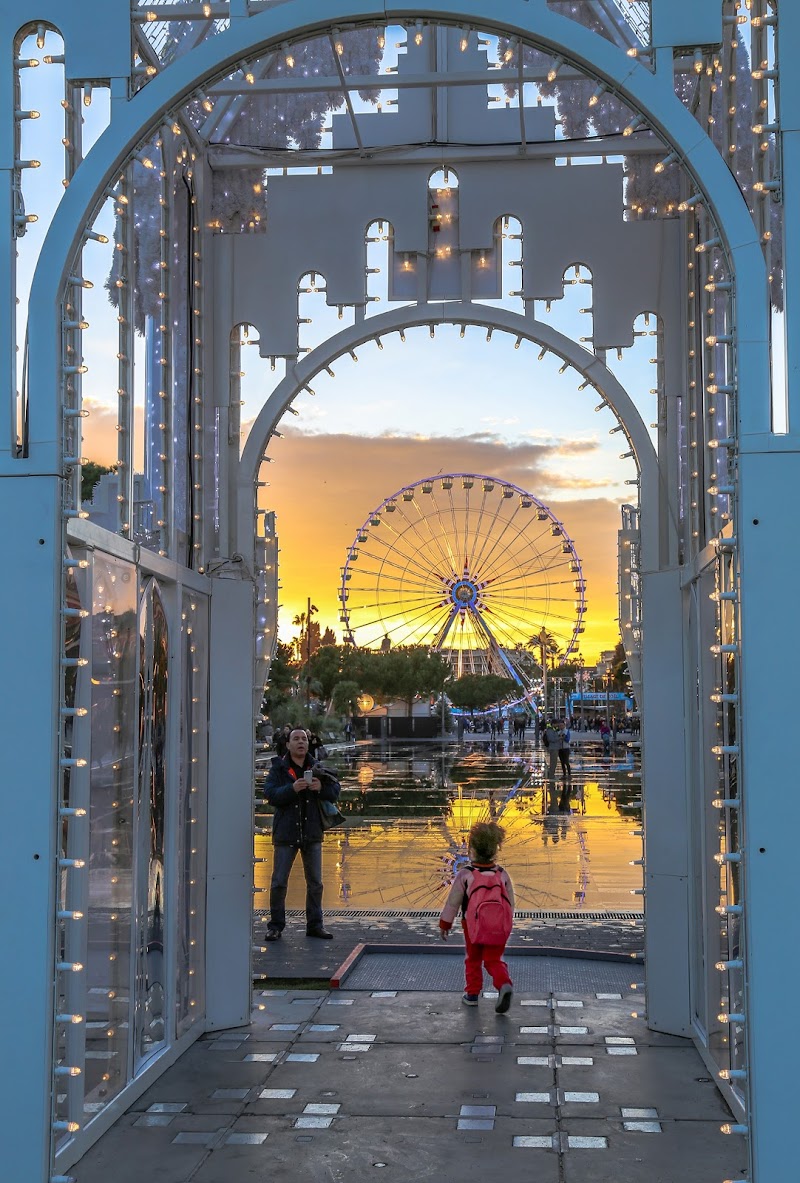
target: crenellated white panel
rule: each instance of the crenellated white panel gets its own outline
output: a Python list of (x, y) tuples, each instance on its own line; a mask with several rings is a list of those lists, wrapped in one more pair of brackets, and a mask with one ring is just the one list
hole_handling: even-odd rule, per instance
[[(297, 356), (297, 280), (311, 270), (325, 276), (328, 305), (366, 306), (365, 233), (370, 223), (380, 218), (392, 225), (395, 256), (391, 296), (395, 299), (462, 299), (498, 295), (494, 225), (506, 213), (522, 222), (524, 252), (523, 299), (561, 299), (564, 273), (571, 264), (583, 264), (593, 272), (595, 348), (629, 347), (633, 342), (633, 319), (644, 310), (659, 314), (668, 333), (679, 324), (678, 279), (674, 263), (680, 252), (680, 220), (623, 221), (623, 167), (614, 164), (559, 167), (548, 161), (520, 161), (460, 164), (453, 223), (439, 236), (432, 235), (427, 166), (399, 165), (380, 172), (369, 166), (348, 166), (326, 176), (276, 176), (268, 181), (268, 221), (265, 233), (245, 236), (214, 235), (210, 241), (219, 311), (229, 326), (245, 321), (259, 327), (263, 356)], [(300, 235), (295, 234), (297, 209), (305, 211)], [(458, 257), (469, 254), (469, 267), (462, 266)], [(446, 240), (449, 254), (436, 257)], [(427, 277), (419, 271), (427, 258)]]

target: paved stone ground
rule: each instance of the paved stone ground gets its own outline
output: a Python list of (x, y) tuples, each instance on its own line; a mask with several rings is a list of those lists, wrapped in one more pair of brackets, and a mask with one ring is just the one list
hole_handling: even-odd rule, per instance
[(744, 1152), (742, 1141), (719, 1132), (730, 1114), (690, 1042), (650, 1032), (630, 1014), (634, 995), (519, 995), (506, 1016), (495, 1015), (493, 998), (485, 995), (477, 1008), (464, 1008), (454, 993), (265, 990), (257, 993), (250, 1027), (201, 1038), (69, 1172), (81, 1183), (242, 1183), (249, 1178), (278, 1183), (360, 1183), (377, 1177), (383, 1183), (435, 1180), (439, 1183), (495, 1178), (558, 1183), (700, 1183), (742, 1176)]
[[(377, 912), (368, 916), (356, 917), (343, 913), (328, 912), (325, 925), (334, 935), (334, 940), (326, 941), (306, 937), (303, 913), (290, 913), (281, 941), (263, 944), (267, 914), (259, 911), (254, 919), (254, 976), (258, 981), (289, 980), (298, 984), (305, 980), (329, 979), (358, 944), (412, 944), (435, 947), (440, 943), (437, 918), (432, 917), (398, 916)], [(635, 921), (589, 920), (541, 920), (517, 919), (511, 944), (522, 948), (539, 947), (597, 952), (643, 953), (643, 927)], [(456, 927), (449, 941), (463, 944), (463, 937)]]

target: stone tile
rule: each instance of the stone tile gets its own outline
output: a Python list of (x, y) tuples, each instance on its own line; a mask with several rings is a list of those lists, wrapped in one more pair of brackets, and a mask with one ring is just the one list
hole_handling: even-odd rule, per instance
[(591, 1086), (600, 1093), (599, 1112), (604, 1116), (619, 1119), (622, 1109), (633, 1104), (646, 1109), (655, 1108), (659, 1120), (673, 1119), (723, 1121), (729, 1118), (728, 1108), (714, 1084), (709, 1081), (705, 1065), (694, 1048), (676, 1047), (640, 1048), (637, 1057), (622, 1060), (599, 1055), (591, 1069), (562, 1064), (557, 1070), (558, 1085), (564, 1089), (583, 1089)]
[(514, 1148), (523, 1149), (533, 1149), (548, 1150), (552, 1151), (554, 1147), (555, 1134), (545, 1134), (543, 1135), (517, 1135), (513, 1137), (512, 1144)]
[(663, 1132), (658, 1136), (644, 1136), (641, 1132), (625, 1132), (619, 1122), (570, 1119), (564, 1122), (568, 1134), (575, 1136), (608, 1138), (608, 1150), (596, 1153), (588, 1151), (563, 1155), (564, 1183), (586, 1183), (588, 1176), (592, 1183), (655, 1183), (660, 1180), (684, 1183), (701, 1183), (728, 1178), (740, 1178), (747, 1158), (741, 1139), (727, 1138), (719, 1132), (719, 1124), (700, 1121), (683, 1121), (663, 1124)]
[(198, 1145), (208, 1148), (217, 1137), (219, 1131), (208, 1132), (194, 1131), (183, 1131), (176, 1134), (172, 1141), (172, 1145)]

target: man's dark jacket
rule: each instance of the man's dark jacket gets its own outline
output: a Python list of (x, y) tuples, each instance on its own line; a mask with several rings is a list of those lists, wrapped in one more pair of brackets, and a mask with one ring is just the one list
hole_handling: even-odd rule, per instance
[(272, 843), (300, 848), (322, 841), (323, 832), (317, 798), (335, 802), (340, 792), (340, 785), (331, 772), (319, 764), (314, 764), (307, 755), (303, 768), (313, 768), (314, 776), (321, 781), (321, 788), (318, 794), (306, 789), (296, 794), (294, 787), (295, 782), (290, 773), (290, 767), (300, 774), (288, 755), (274, 758), (264, 786), (264, 797), (275, 810), (272, 827)]

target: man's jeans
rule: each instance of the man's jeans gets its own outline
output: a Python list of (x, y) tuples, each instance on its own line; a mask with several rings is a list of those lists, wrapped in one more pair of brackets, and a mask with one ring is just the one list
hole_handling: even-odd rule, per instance
[[(298, 851), (294, 846), (275, 844), (274, 848), (273, 869), (270, 891), (270, 916), (269, 927), (282, 931), (286, 924), (285, 903), (289, 876)], [(322, 843), (318, 842), (300, 849), (306, 881), (306, 923), (307, 929), (322, 927), (323, 920), (322, 901), (323, 892), (322, 871)]]

